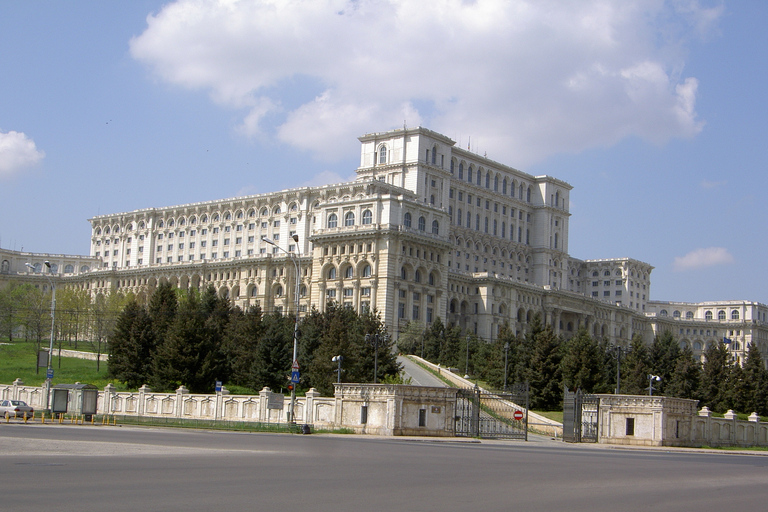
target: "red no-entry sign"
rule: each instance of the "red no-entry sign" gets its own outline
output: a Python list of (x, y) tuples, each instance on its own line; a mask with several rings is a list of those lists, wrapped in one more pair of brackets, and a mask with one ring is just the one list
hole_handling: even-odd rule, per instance
[(514, 419), (519, 421), (523, 419), (524, 415), (524, 413), (520, 410), (516, 410), (513, 415)]

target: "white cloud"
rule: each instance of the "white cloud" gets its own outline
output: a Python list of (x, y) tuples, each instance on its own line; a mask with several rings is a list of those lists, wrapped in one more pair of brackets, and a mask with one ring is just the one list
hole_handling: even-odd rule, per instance
[[(240, 130), (249, 135), (264, 135), (268, 123), (277, 123), (277, 138), (330, 160), (346, 153), (361, 133), (422, 124), (454, 138), (479, 140), (489, 157), (521, 167), (558, 152), (575, 152), (592, 147), (612, 144), (630, 135), (661, 143), (676, 137), (693, 137), (703, 128), (695, 109), (698, 80), (680, 76), (688, 39), (715, 29), (723, 9), (701, 7), (694, 0), (643, 0), (562, 2), (553, 0), (438, 0), (415, 2), (408, 0), (179, 0), (147, 18), (148, 28), (130, 42), (132, 57), (146, 64), (160, 79), (186, 88), (207, 90), (214, 101), (226, 107), (246, 110)], [(293, 96), (291, 82), (300, 76), (313, 86)]]
[(10, 131), (5, 133), (0, 132), (0, 179), (7, 178), (27, 168), (35, 165), (45, 156), (44, 152), (37, 149), (34, 141), (21, 132)]
[(700, 184), (701, 188), (708, 189), (715, 189), (722, 188), (726, 186), (727, 182), (726, 180), (716, 181), (703, 180)]
[(682, 271), (691, 270), (726, 264), (733, 263), (734, 259), (726, 248), (716, 247), (711, 247), (707, 248), (700, 248), (690, 252), (684, 256), (674, 258), (673, 270), (677, 271)]

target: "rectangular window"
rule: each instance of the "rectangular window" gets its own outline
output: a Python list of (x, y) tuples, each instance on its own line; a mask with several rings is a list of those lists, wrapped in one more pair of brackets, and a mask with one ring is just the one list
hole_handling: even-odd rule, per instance
[(205, 228), (201, 230), (201, 235), (207, 235), (207, 230), (208, 232), (207, 228)]
[(426, 425), (426, 409), (420, 409), (419, 412), (419, 427), (425, 427)]
[(214, 227), (213, 230), (213, 234), (215, 234), (219, 233), (219, 229), (218, 227)]
[(371, 288), (369, 287), (365, 287), (361, 288), (361, 296), (366, 297), (370, 297), (371, 293)]
[(280, 222), (281, 221), (278, 220), (274, 221), (273, 226), (274, 227), (278, 227), (280, 226)]
[(626, 426), (625, 435), (630, 436), (634, 436), (635, 419), (633, 418), (626, 418)]
[(243, 231), (242, 230), (242, 227), (244, 226), (241, 225), (237, 225), (236, 227), (236, 231), (239, 232)]
[(231, 231), (231, 226), (225, 226), (225, 232), (227, 232), (227, 233)]
[(362, 424), (367, 424), (368, 406), (366, 405), (363, 406), (361, 406), (361, 416), (360, 423)]

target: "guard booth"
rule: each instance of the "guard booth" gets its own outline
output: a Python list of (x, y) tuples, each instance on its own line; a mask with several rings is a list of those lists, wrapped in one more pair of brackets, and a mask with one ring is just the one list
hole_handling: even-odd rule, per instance
[(97, 413), (98, 389), (95, 385), (76, 383), (74, 384), (58, 384), (52, 387), (52, 396), (51, 410), (54, 415), (59, 415), (67, 413), (75, 415), (83, 415), (86, 422), (91, 420), (93, 415)]

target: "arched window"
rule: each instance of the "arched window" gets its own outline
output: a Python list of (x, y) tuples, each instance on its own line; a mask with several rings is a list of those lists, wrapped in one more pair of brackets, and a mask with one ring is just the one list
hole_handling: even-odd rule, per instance
[(367, 264), (363, 267), (362, 272), (362, 276), (368, 278), (366, 277), (371, 277), (371, 266)]
[(414, 274), (414, 282), (419, 283), (421, 282), (421, 272), (418, 270), (416, 270)]
[(726, 314), (724, 310), (720, 310), (719, 312), (718, 310), (718, 320), (725, 320), (726, 318)]
[(454, 174), (455, 163), (456, 162), (452, 159), (450, 163), (450, 173), (453, 174)]
[(372, 212), (369, 210), (364, 210), (362, 214), (362, 224), (364, 225), (368, 225), (372, 224)]
[(679, 310), (675, 310), (673, 313), (673, 318), (678, 319), (680, 319), (681, 315), (681, 312)]
[(338, 218), (336, 214), (335, 213), (331, 213), (328, 218), (328, 228), (336, 228), (337, 226)]
[(261, 211), (261, 216), (268, 216), (269, 212), (267, 208), (263, 208)]
[(531, 188), (529, 187), (527, 188), (526, 197), (526, 202), (530, 203), (531, 201)]
[(208, 216), (204, 214), (201, 219), (202, 224), (203, 223), (207, 223), (208, 221)]
[(459, 165), (458, 179), (462, 180), (464, 178), (463, 173), (464, 175), (464, 168), (463, 163), (462, 161)]
[(345, 278), (352, 278), (353, 276), (354, 271), (352, 266), (348, 266), (345, 270)]
[(402, 267), (401, 270), (401, 279), (403, 280), (407, 280), (407, 271), (405, 267)]
[(690, 320), (694, 318), (694, 316), (693, 312), (689, 311), (685, 314), (686, 319)]
[(83, 273), (87, 272), (89, 271), (89, 267), (85, 265), (84, 265), (80, 267), (80, 272)]
[(387, 162), (387, 148), (385, 145), (381, 145), (379, 149), (379, 159), (378, 163), (381, 164), (386, 164)]
[(429, 285), (434, 286), (435, 284), (435, 276), (434, 272), (429, 274), (428, 283)]
[(488, 190), (490, 187), (490, 173), (486, 173), (485, 186)]
[(432, 223), (432, 234), (439, 234), (439, 222), (436, 220), (435, 219)]
[(347, 226), (354, 226), (355, 222), (355, 216), (353, 212), (348, 212), (345, 214), (344, 221), (344, 225)]
[(67, 264), (64, 269), (64, 273), (69, 274), (75, 273), (74, 272), (74, 266), (70, 264)]
[(432, 150), (431, 161), (432, 165), (435, 165), (436, 163), (436, 157), (437, 149), (436, 145), (434, 145)]
[(190, 219), (190, 224), (195, 225), (197, 223), (197, 219), (196, 216), (192, 216)]
[(711, 320), (713, 319), (713, 315), (712, 311), (706, 311), (705, 314), (705, 319), (707, 320)]
[(471, 227), (471, 212), (468, 211), (466, 215), (466, 227), (469, 228)]
[(336, 268), (332, 266), (332, 267), (329, 268), (327, 275), (327, 279), (332, 280), (336, 279), (337, 275), (336, 270)]
[(505, 177), (502, 182), (502, 194), (506, 195), (507, 193), (507, 181)]
[(731, 319), (734, 320), (739, 320), (740, 317), (739, 312), (738, 310), (732, 310), (731, 315)]
[(253, 297), (257, 297), (258, 294), (258, 290), (257, 286), (253, 286), (250, 292), (250, 296)]
[(408, 212), (406, 212), (404, 216), (404, 222), (403, 222), (405, 227), (411, 227), (412, 222), (411, 221), (411, 214)]
[(497, 175), (494, 179), (494, 191), (497, 192), (498, 192), (499, 186), (499, 179)]
[(667, 310), (662, 309), (659, 313), (659, 316), (662, 317), (667, 317), (668, 315), (668, 314)]
[(214, 213), (212, 217), (212, 222), (218, 222), (219, 220), (219, 215), (218, 213)]
[(472, 165), (470, 165), (467, 172), (467, 181), (471, 183), (473, 178), (473, 169)]
[(459, 208), (457, 211), (457, 225), (460, 226), (462, 225), (462, 210)]
[(283, 290), (282, 286), (277, 286), (277, 288), (275, 290), (275, 296), (278, 297), (282, 296), (283, 294)]
[(273, 210), (273, 215), (277, 215), (281, 214), (281, 208), (278, 204), (278, 206), (275, 206)]
[(418, 227), (419, 231), (425, 231), (426, 226), (426, 222), (424, 217), (422, 216), (420, 216), (418, 222)]

